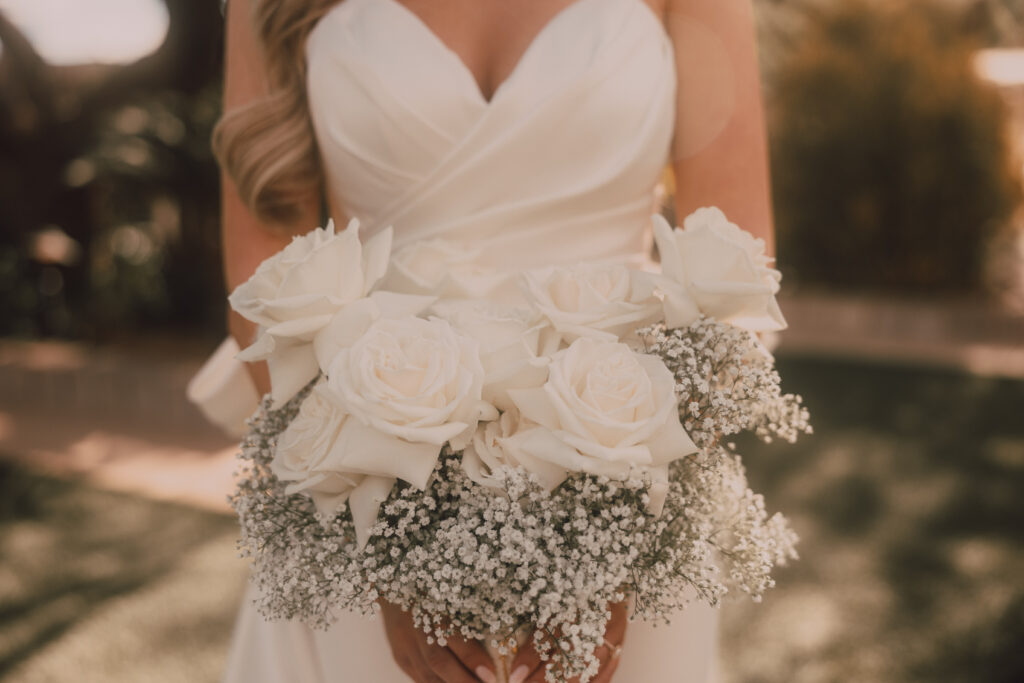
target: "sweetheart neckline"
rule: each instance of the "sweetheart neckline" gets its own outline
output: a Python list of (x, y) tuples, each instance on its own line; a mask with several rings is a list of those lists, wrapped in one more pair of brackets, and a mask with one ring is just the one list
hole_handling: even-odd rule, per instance
[[(476, 99), (482, 108), (491, 108), (515, 82), (532, 55), (546, 39), (565, 18), (586, 5), (599, 0), (574, 0), (556, 12), (537, 32), (520, 55), (509, 74), (501, 81), (488, 98), (476, 77), (460, 55), (454, 50), (417, 14), (398, 0), (372, 0), (380, 4), (389, 5), (409, 21), (452, 62), (461, 75), (472, 85)], [(639, 5), (658, 26), (660, 36), (665, 40), (670, 39), (663, 22), (645, 0), (624, 0), (630, 3)], [(340, 8), (352, 0), (344, 0), (335, 5), (328, 13)]]

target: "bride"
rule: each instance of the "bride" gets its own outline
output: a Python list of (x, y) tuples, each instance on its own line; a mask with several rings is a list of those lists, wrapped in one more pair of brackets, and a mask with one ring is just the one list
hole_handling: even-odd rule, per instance
[[(717, 205), (744, 228), (772, 242), (765, 138), (750, 0), (233, 0), (228, 5), (226, 112), (214, 142), (225, 172), (223, 230), (227, 286), (232, 290), (294, 235), (322, 223), (322, 205), (340, 225), (357, 216), (364, 236), (393, 225), (396, 251), (438, 237), (464, 245), (471, 261), (460, 268), (498, 275), (540, 265), (581, 261), (642, 262), (650, 252), (650, 213), (656, 209), (655, 188), (668, 162), (676, 177), (675, 210), (681, 217), (704, 205)], [(332, 631), (316, 633), (297, 622), (265, 622), (246, 601), (236, 626), (225, 682), (462, 683), (495, 681), (486, 652), (476, 643), (429, 644), (404, 612), (385, 605), (382, 623), (344, 614)], [(715, 610), (696, 603), (666, 626), (627, 622), (625, 605), (615, 606), (599, 656), (603, 665), (597, 682), (705, 683), (715, 678), (717, 616)], [(545, 679), (536, 653), (525, 647), (513, 666), (512, 683)], [(252, 341), (255, 330), (233, 313), (230, 332), (242, 347)], [(514, 287), (502, 284), (466, 294), (514, 298)], [(252, 367), (258, 389), (268, 389), (266, 368)]]

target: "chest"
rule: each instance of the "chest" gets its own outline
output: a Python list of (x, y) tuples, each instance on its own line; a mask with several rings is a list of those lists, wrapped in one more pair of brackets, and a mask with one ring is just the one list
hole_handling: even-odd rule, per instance
[[(573, 5), (587, 0), (450, 0), (442, 2), (435, 0), (386, 0), (401, 5), (458, 58), (475, 81), (482, 98), (489, 101), (497, 90), (515, 71), (522, 58), (534, 43), (538, 41), (550, 25)], [(656, 17), (663, 17), (666, 0), (636, 0), (648, 6)]]
[[(558, 224), (561, 235), (571, 223), (590, 236), (607, 227), (609, 239), (595, 242), (602, 249), (619, 240), (623, 223), (638, 228), (626, 240), (639, 236), (649, 214), (652, 189), (664, 165), (673, 130), (675, 86), (673, 47), (661, 19), (646, 0), (573, 0), (546, 14), (520, 55), (505, 56), (512, 43), (496, 43), (485, 58), (514, 60), (511, 70), (481, 74), (501, 81), (492, 91), (473, 72), (472, 54), (460, 55), (434, 31), (430, 18), (416, 14), (404, 0), (342, 0), (322, 18), (307, 39), (307, 98), (328, 185), (337, 205), (368, 221), (369, 228), (392, 224), (411, 240), (440, 230), (462, 232), (476, 244), (484, 234), (504, 235), (515, 227)], [(609, 250), (644, 251), (632, 242)], [(579, 254), (581, 239), (574, 238), (568, 254)], [(536, 250), (536, 244), (524, 236), (524, 251)], [(496, 247), (493, 258), (500, 261), (504, 252)], [(501, 0), (511, 5), (535, 0)]]

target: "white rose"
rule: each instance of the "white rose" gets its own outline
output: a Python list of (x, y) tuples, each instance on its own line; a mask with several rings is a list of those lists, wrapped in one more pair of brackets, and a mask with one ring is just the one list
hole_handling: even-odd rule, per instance
[(468, 248), (458, 243), (440, 239), (417, 241), (397, 251), (392, 258), (389, 270), (384, 282), (384, 288), (395, 292), (455, 299), (488, 298), (508, 281), (509, 274), (476, 263), (481, 250)]
[(437, 318), (428, 319), (408, 318), (380, 318), (349, 348), (341, 350), (328, 369), (328, 384), (340, 405), (359, 422), (378, 435), (373, 448), (366, 449), (366, 459), (373, 460), (391, 458), (394, 452), (387, 444), (400, 441), (421, 454), (418, 476), (399, 476), (421, 487), (425, 484), (442, 446), (448, 441), (456, 451), (462, 448), (472, 436), (479, 421), (497, 418), (496, 410), (481, 399), (484, 375), (477, 342), (456, 332), (448, 322)]
[[(680, 423), (674, 376), (659, 358), (634, 352), (625, 344), (580, 338), (567, 349), (556, 354), (551, 363), (547, 382), (540, 388), (512, 390), (510, 394), (525, 421), (535, 423), (535, 427), (521, 426), (515, 437), (516, 447), (526, 454), (573, 471), (623, 478), (633, 469), (649, 472), (655, 480), (666, 480), (668, 463), (698, 450)], [(660, 509), (661, 500), (651, 502), (654, 509)]]
[(434, 303), (435, 298), (401, 294), (383, 291), (375, 291), (370, 296), (353, 302), (345, 306), (334, 315), (325, 327), (318, 331), (313, 339), (313, 349), (318, 367), (326, 374), (330, 366), (341, 351), (350, 347), (363, 336), (373, 323), (384, 318), (400, 319), (418, 315)]
[(775, 298), (780, 287), (781, 273), (769, 265), (774, 261), (765, 254), (765, 242), (728, 221), (718, 208), (703, 208), (685, 219), (683, 229), (673, 228), (659, 215), (653, 215), (655, 239), (661, 256), (662, 271), (668, 282), (663, 287), (666, 323), (670, 327), (679, 327), (691, 323), (702, 313), (753, 331), (777, 331), (785, 328), (786, 324)]
[(637, 328), (657, 321), (661, 314), (661, 303), (654, 294), (654, 278), (649, 274), (619, 265), (582, 264), (572, 267), (554, 267), (524, 272), (524, 285), (527, 298), (551, 323), (568, 343), (583, 336), (613, 341), (628, 335)]
[(442, 301), (432, 307), (436, 314), (449, 322), (461, 333), (477, 341), (480, 348), (480, 357), (484, 372), (483, 398), (503, 412), (513, 407), (507, 391), (512, 388), (523, 388), (541, 385), (546, 379), (548, 358), (557, 348), (557, 339), (549, 325), (534, 312), (526, 308), (505, 306), (484, 301)]
[(352, 514), (360, 546), (365, 545), (369, 530), (375, 522), (381, 504), (387, 497), (396, 480), (392, 473), (360, 467), (356, 469), (346, 461), (350, 452), (351, 430), (359, 427), (332, 399), (324, 382), (315, 386), (300, 407), (298, 414), (278, 438), (275, 454), (269, 467), (279, 480), (287, 483), (286, 494), (305, 493), (311, 497), (318, 511), (327, 518), (334, 517), (348, 502)]
[(262, 263), (250, 279), (236, 288), (228, 298), (232, 309), (261, 327), (261, 335), (255, 343), (241, 352), (237, 358), (246, 361), (268, 360), (275, 405), (281, 405), (316, 376), (319, 370), (311, 344), (316, 334), (328, 324), (336, 313), (345, 306), (366, 296), (386, 271), (393, 232), (388, 228), (361, 246), (358, 235), (358, 220), (353, 219), (343, 232), (335, 234), (333, 222), (294, 239), (287, 247)]
[(498, 472), (503, 468), (512, 468), (521, 467), (536, 475), (543, 486), (548, 490), (552, 490), (565, 480), (567, 474), (565, 468), (534, 456), (518, 447), (516, 437), (520, 422), (517, 410), (510, 410), (503, 413), (498, 420), (481, 424), (472, 440), (465, 448), (462, 459), (462, 466), (468, 477), (476, 483), (489, 488), (502, 489), (504, 485)]

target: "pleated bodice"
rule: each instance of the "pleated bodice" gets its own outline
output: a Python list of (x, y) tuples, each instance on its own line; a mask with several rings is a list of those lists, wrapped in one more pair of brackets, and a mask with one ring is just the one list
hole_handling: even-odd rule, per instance
[(654, 189), (666, 161), (674, 124), (675, 76), (672, 46), (660, 20), (642, 0), (577, 0), (557, 13), (534, 38), (510, 75), (487, 101), (468, 66), (414, 13), (396, 0), (343, 0), (317, 24), (307, 43), (309, 102), (332, 200), (350, 216), (360, 218), (366, 235), (389, 225), (394, 226), (396, 249), (420, 239), (439, 238), (470, 246), (479, 252), (479, 266), (517, 268), (587, 260), (629, 260), (647, 251)]

